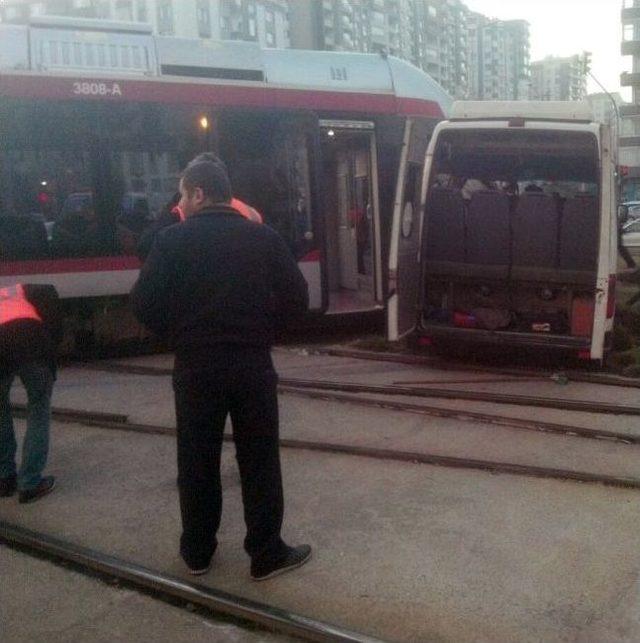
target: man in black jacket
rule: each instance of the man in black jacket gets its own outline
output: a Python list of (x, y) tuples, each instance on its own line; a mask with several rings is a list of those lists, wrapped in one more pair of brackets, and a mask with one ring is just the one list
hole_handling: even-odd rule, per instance
[[(62, 328), (58, 294), (54, 286), (14, 284), (0, 289), (0, 497), (9, 497), (19, 490), (19, 502), (24, 503), (36, 501), (53, 490), (56, 480), (51, 476), (41, 476), (49, 453), (50, 402), (56, 370), (56, 350), (62, 336)], [(16, 470), (15, 458), (17, 449), (10, 404), (10, 390), (15, 376), (19, 376), (26, 390), (28, 398), (27, 427), (23, 445), (21, 470)]]
[(303, 315), (308, 305), (307, 285), (283, 239), (269, 227), (251, 223), (230, 207), (231, 189), (226, 171), (220, 164), (206, 161), (190, 164), (182, 175), (180, 206), (187, 220), (159, 232), (130, 298), (139, 320), (156, 333), (169, 335), (175, 349), (174, 383), (178, 436), (178, 477), (183, 530), (180, 547), (182, 557), (193, 575), (206, 573), (217, 544), (216, 536), (221, 514), (220, 458), (226, 416), (231, 416), (241, 481), (246, 528), (245, 548), (251, 559), (251, 577), (256, 580), (266, 579), (304, 564), (312, 554), (310, 546), (288, 547), (280, 537), (283, 515), (283, 496), (279, 455), (279, 432), (277, 398), (277, 378), (269, 352), (277, 330)]

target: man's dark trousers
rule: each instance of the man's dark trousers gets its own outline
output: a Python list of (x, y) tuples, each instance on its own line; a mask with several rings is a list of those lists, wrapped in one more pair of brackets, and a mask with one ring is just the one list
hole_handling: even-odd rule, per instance
[(278, 560), (285, 547), (280, 535), (283, 517), (283, 495), (279, 451), (279, 428), (277, 398), (277, 377), (268, 348), (241, 346), (220, 346), (197, 354), (176, 356), (174, 378), (178, 439), (178, 478), (183, 529), (180, 549), (185, 562), (192, 568), (206, 568), (217, 546), (216, 534), (220, 523), (222, 500), (220, 460), (226, 418), (230, 414), (240, 474), (246, 527), (245, 549), (254, 561)]

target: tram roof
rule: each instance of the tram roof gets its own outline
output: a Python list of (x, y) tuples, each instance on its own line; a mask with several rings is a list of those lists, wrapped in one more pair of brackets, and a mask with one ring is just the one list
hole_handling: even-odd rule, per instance
[[(249, 42), (200, 40), (153, 36), (144, 25), (128, 25), (90, 20), (72, 20), (39, 16), (31, 25), (0, 24), (0, 74), (3, 70), (90, 75), (116, 75), (128, 79), (142, 78), (193, 79), (199, 82), (234, 82), (256, 86), (302, 90), (386, 95), (410, 101), (423, 101), (438, 104), (443, 115), (447, 115), (453, 100), (429, 75), (403, 60), (390, 56), (344, 52), (332, 52), (285, 49), (263, 49), (258, 44)], [(126, 68), (121, 60), (104, 55), (98, 64), (98, 48), (93, 59), (74, 54), (77, 50), (88, 51), (90, 47), (106, 47), (107, 52), (114, 44), (121, 52), (128, 46), (145, 52), (143, 64)], [(73, 55), (63, 55), (63, 44), (72, 46)], [(60, 48), (54, 58), (51, 53), (59, 44)], [(75, 43), (82, 47), (73, 49)]]

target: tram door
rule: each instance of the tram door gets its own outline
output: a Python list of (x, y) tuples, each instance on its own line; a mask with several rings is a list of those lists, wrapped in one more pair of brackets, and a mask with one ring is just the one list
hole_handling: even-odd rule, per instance
[(375, 138), (372, 124), (340, 125), (323, 121), (322, 149), (325, 190), (325, 213), (327, 249), (327, 280), (329, 288), (329, 312), (340, 313), (368, 310), (376, 307), (378, 296), (376, 285), (376, 277), (380, 268), (376, 264), (377, 253), (378, 210), (375, 198)]
[(353, 188), (354, 179), (353, 174), (353, 160), (348, 152), (342, 150), (338, 155), (337, 165), (338, 235), (339, 270), (339, 287), (354, 291), (358, 289), (358, 271), (357, 260), (358, 244), (356, 223), (354, 219)]

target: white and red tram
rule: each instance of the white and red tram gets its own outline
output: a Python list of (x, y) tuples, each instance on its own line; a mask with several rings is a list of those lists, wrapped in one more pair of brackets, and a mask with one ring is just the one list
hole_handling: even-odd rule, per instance
[(384, 306), (387, 277), (385, 273), (393, 209), (419, 197), (424, 153), (431, 133), (450, 106), (449, 96), (426, 74), (398, 59), (376, 55), (262, 49), (252, 43), (195, 41), (153, 36), (147, 26), (42, 17), (27, 26), (0, 24), (0, 285), (14, 282), (53, 283), (65, 299), (82, 300), (127, 295), (140, 268), (134, 252), (136, 238), (176, 191), (180, 169), (196, 154), (212, 149), (227, 162), (235, 194), (261, 211), (267, 223), (282, 232), (296, 256), (310, 286), (310, 310), (317, 313), (363, 312)]

